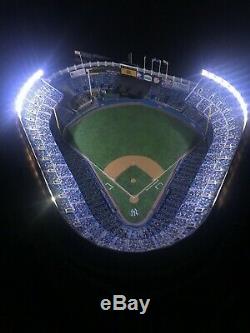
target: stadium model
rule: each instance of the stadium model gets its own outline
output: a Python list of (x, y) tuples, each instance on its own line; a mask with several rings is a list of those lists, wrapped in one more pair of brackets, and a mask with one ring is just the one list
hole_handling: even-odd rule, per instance
[[(24, 135), (44, 179), (52, 200), (66, 221), (84, 238), (100, 246), (116, 250), (130, 252), (143, 252), (170, 246), (194, 232), (206, 219), (216, 201), (240, 142), (247, 120), (247, 107), (238, 91), (229, 82), (203, 69), (198, 83), (167, 75), (167, 62), (163, 60), (166, 70), (162, 73), (160, 60), (152, 58), (151, 69), (146, 69), (144, 57), (144, 67), (98, 59), (72, 66), (44, 78), (42, 70), (37, 71), (24, 85), (16, 100), (16, 108)], [(154, 71), (154, 63), (158, 64), (158, 70)]]

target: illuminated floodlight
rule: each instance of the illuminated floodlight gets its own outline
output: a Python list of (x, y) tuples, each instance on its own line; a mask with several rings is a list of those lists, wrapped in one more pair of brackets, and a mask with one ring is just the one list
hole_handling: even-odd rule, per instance
[(56, 200), (54, 196), (52, 194), (51, 196), (51, 200), (56, 206)]
[(20, 116), (22, 110), (23, 104), (24, 101), (29, 91), (35, 83), (37, 81), (41, 78), (44, 74), (43, 70), (40, 69), (34, 73), (25, 83), (20, 90), (15, 101), (15, 109), (19, 116)]
[(244, 100), (239, 91), (227, 81), (220, 77), (208, 71), (203, 69), (201, 73), (201, 75), (207, 77), (207, 78), (212, 80), (219, 84), (225, 88), (231, 93), (233, 94), (233, 95), (237, 100), (241, 107), (243, 114), (244, 120), (244, 124), (243, 129), (244, 129), (247, 122), (248, 116), (247, 105)]

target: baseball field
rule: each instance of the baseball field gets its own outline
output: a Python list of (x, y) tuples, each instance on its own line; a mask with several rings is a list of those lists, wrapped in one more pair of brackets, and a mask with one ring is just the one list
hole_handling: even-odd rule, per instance
[(192, 149), (199, 139), (194, 130), (162, 110), (141, 104), (121, 104), (117, 105), (104, 107), (85, 115), (68, 128), (70, 143), (89, 161), (106, 192), (124, 220), (129, 223), (136, 224), (143, 222), (151, 215), (173, 174), (176, 167), (183, 157)]

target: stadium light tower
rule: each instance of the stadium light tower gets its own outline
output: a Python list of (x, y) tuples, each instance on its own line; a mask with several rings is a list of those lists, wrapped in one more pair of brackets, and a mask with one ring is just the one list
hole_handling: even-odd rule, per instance
[(43, 70), (41, 69), (40, 69), (34, 73), (25, 83), (20, 90), (15, 101), (15, 109), (18, 115), (20, 116), (23, 107), (23, 103), (28, 93), (32, 87), (44, 74)]
[(219, 84), (228, 90), (237, 100), (240, 105), (241, 109), (242, 109), (244, 121), (244, 125), (243, 130), (245, 127), (247, 122), (248, 116), (247, 105), (244, 100), (239, 91), (232, 85), (229, 82), (222, 78), (208, 71), (203, 69), (201, 73), (201, 75), (207, 77), (207, 78), (212, 80)]

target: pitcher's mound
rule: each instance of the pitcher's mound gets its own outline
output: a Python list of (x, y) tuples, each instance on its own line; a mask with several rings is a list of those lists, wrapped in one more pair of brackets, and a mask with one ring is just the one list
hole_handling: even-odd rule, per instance
[(130, 196), (129, 200), (131, 204), (132, 203), (134, 204), (138, 203), (139, 199), (139, 197), (137, 196)]

